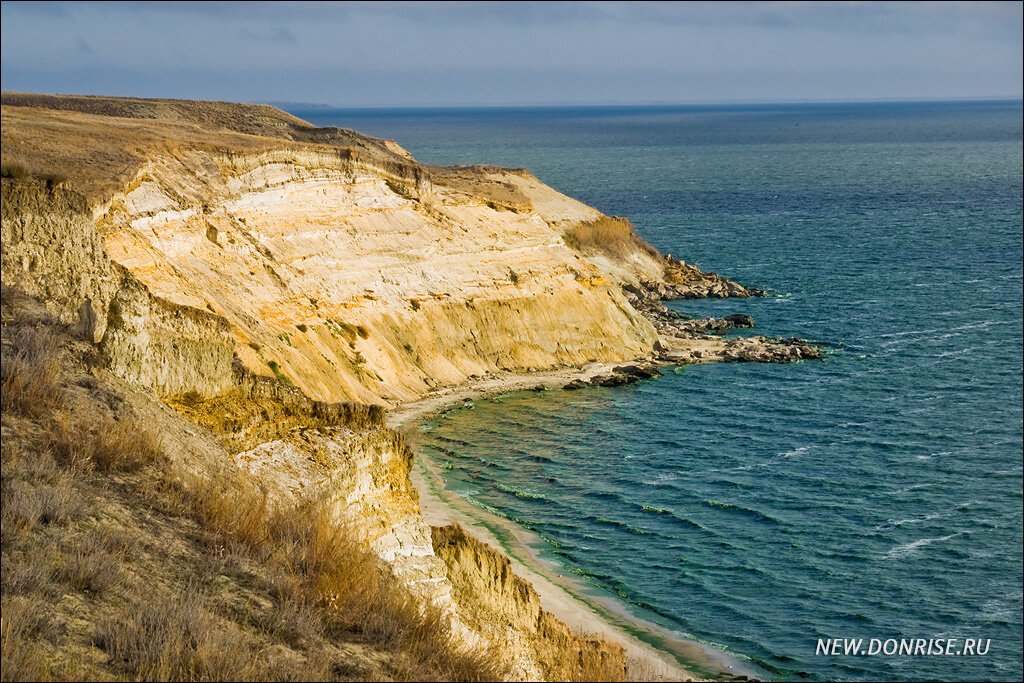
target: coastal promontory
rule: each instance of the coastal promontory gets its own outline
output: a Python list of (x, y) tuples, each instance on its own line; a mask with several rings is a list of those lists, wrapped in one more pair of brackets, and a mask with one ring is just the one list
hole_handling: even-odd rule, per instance
[(639, 237), (625, 218), (609, 217), (547, 186), (526, 170), (484, 166), (440, 167), (419, 163), (397, 143), (338, 128), (318, 128), (267, 105), (3, 93), (2, 216), (5, 668), (40, 677), (397, 679), (438, 678), (589, 679), (652, 675), (621, 642), (571, 630), (551, 615), (529, 583), (514, 575), (506, 558), (459, 526), (428, 527), (410, 478), (413, 455), (402, 435), (386, 427), (386, 411), (476, 383), (499, 389), (546, 373), (559, 386), (614, 385), (658, 375), (661, 364), (715, 361), (791, 361), (820, 355), (800, 340), (724, 338), (722, 332), (755, 324), (746, 316), (691, 321), (660, 304), (670, 298), (752, 296), (762, 293), (659, 253)]

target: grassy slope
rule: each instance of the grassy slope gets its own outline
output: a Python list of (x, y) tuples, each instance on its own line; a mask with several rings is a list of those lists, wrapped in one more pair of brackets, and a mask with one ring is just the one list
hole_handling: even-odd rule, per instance
[(464, 652), (446, 639), (437, 615), (423, 615), (376, 563), (315, 509), (273, 514), (256, 488), (236, 475), (222, 475), (184, 487), (164, 456), (161, 440), (133, 415), (132, 401), (108, 384), (92, 346), (77, 339), (45, 313), (39, 303), (5, 287), (3, 292), (2, 529), (2, 680), (51, 679), (212, 680), (494, 679), (503, 673), (492, 657)]

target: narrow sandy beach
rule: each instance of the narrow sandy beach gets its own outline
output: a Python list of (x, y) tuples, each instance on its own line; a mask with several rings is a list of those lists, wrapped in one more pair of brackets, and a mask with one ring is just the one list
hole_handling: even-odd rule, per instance
[[(422, 457), (418, 457), (410, 477), (419, 493), (422, 512), (427, 523), (436, 526), (457, 522), (476, 537), (509, 556), (518, 575), (530, 582), (541, 597), (543, 607), (571, 627), (581, 632), (602, 635), (622, 644), (628, 652), (632, 680), (700, 680), (752, 676), (740, 663), (723, 654), (695, 642), (673, 638), (653, 624), (643, 622), (626, 612), (620, 603), (593, 595), (584, 584), (560, 573), (557, 567), (539, 558), (534, 550), (536, 539), (527, 531), (504, 519), (473, 506), (444, 488), (440, 471)], [(494, 376), (476, 382), (440, 390), (419, 400), (400, 405), (388, 413), (387, 425), (404, 433), (415, 450), (418, 424), (432, 416), (467, 401), (523, 390), (560, 389), (573, 379), (590, 377), (612, 368), (613, 364), (593, 363), (582, 368), (568, 368), (545, 372)], [(646, 640), (659, 643), (656, 648), (633, 633), (642, 633)], [(692, 664), (685, 667), (679, 660)]]

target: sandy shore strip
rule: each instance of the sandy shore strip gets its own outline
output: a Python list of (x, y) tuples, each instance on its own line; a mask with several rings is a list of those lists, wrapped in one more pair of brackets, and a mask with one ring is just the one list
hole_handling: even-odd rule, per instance
[[(531, 583), (539, 595), (543, 608), (578, 632), (605, 636), (627, 648), (632, 680), (677, 680), (686, 681), (756, 676), (737, 661), (702, 644), (672, 637), (656, 625), (640, 621), (612, 599), (603, 599), (592, 594), (583, 583), (561, 573), (558, 567), (539, 558), (533, 548), (538, 546), (537, 539), (528, 531), (503, 518), (476, 507), (444, 488), (440, 471), (424, 458), (418, 457), (410, 477), (420, 495), (422, 513), (427, 523), (436, 527), (457, 521), (471, 534), (509, 557), (517, 574)], [(387, 414), (387, 425), (404, 433), (415, 450), (418, 434), (416, 427), (431, 416), (459, 406), (463, 402), (519, 391), (535, 389), (559, 389), (574, 379), (592, 377), (620, 364), (592, 363), (582, 368), (568, 368), (535, 373), (498, 375), (455, 387), (442, 389), (421, 399), (398, 406)], [(657, 648), (641, 639), (636, 633), (659, 644)], [(688, 669), (678, 661), (693, 663)]]
[(401, 404), (389, 410), (386, 417), (388, 427), (398, 430), (408, 430), (410, 425), (457, 406), (461, 402), (490, 397), (512, 392), (536, 389), (560, 389), (574, 379), (589, 379), (599, 374), (608, 372), (624, 363), (600, 363), (594, 362), (580, 368), (572, 367), (529, 373), (505, 373), (437, 390), (420, 399)]

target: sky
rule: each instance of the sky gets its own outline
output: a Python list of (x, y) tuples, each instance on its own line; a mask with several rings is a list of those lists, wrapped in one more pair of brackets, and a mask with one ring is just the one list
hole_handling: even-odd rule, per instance
[(339, 107), (506, 106), (1010, 98), (1022, 98), (1022, 2), (648, 2), (436, 2), (168, 2), (140, 3), (118, 2), (2, 2), (0, 77), (4, 91), (326, 104)]

